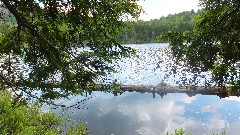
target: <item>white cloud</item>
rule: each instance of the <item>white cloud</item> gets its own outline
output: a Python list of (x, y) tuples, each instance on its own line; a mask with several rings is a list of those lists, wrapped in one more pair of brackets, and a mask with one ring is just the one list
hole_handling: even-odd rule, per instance
[(207, 125), (208, 129), (222, 129), (226, 127), (225, 125), (225, 121), (222, 117), (221, 115), (216, 114), (212, 116), (209, 120), (207, 124), (208, 126)]
[(224, 100), (230, 100), (240, 102), (240, 97), (235, 96), (232, 96), (224, 98)]

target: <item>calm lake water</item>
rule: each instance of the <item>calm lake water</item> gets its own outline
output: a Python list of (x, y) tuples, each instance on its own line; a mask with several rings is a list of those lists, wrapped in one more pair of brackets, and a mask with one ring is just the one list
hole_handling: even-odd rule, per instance
[[(80, 117), (82, 122), (87, 125), (91, 135), (166, 135), (168, 131), (172, 133), (176, 128), (183, 128), (194, 135), (206, 135), (214, 133), (221, 133), (222, 131), (226, 131), (227, 135), (235, 135), (240, 134), (240, 98), (235, 96), (220, 99), (220, 97), (213, 95), (203, 95), (189, 96), (184, 93), (169, 93), (166, 95), (155, 95), (154, 99), (152, 93), (126, 92), (115, 96), (110, 93), (94, 92), (92, 94), (87, 96), (88, 97), (80, 96), (73, 97), (68, 101), (62, 101), (60, 99), (57, 103), (65, 104), (67, 106), (73, 106), (63, 112), (65, 116), (70, 115), (73, 121), (79, 121)], [(158, 85), (162, 80), (169, 85), (192, 85), (207, 86), (213, 83), (209, 81), (210, 77), (210, 73), (192, 74), (188, 72), (188, 69), (185, 65), (175, 66), (168, 49), (166, 49), (167, 44), (144, 44), (140, 45), (131, 45), (131, 47), (136, 48), (140, 58), (130, 58), (119, 61), (114, 64), (117, 69), (117, 73), (110, 74), (104, 79), (108, 82), (112, 82), (112, 80), (117, 79), (118, 83), (125, 84), (148, 85)], [(57, 109), (53, 111), (57, 113), (57, 114), (61, 112), (60, 108)]]

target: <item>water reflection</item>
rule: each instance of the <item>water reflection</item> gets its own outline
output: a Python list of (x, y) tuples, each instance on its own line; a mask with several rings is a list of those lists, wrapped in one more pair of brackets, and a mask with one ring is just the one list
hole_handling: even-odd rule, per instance
[[(166, 134), (167, 132), (180, 127), (185, 129), (195, 135), (212, 134), (212, 132), (219, 133), (225, 130), (228, 135), (235, 135), (240, 132), (239, 126), (240, 122), (240, 105), (239, 98), (233, 97), (224, 98), (220, 99), (217, 95), (202, 95), (198, 94), (194, 96), (190, 97), (186, 94), (182, 93), (174, 93), (168, 94), (163, 97), (157, 95), (153, 99), (151, 93), (145, 93), (143, 94), (135, 92), (124, 92), (123, 94), (116, 97), (109, 93), (93, 92), (82, 104), (82, 106), (86, 105), (87, 107), (80, 109), (73, 107), (70, 109), (65, 111), (66, 115), (70, 115), (75, 120), (79, 120), (79, 117), (82, 117), (82, 122), (86, 122), (90, 130), (90, 134), (97, 135), (102, 135), (111, 134), (118, 135), (126, 134), (137, 135), (141, 134), (148, 135), (157, 135)], [(74, 102), (65, 102), (67, 106), (71, 106)], [(83, 98), (82, 96), (77, 98)]]

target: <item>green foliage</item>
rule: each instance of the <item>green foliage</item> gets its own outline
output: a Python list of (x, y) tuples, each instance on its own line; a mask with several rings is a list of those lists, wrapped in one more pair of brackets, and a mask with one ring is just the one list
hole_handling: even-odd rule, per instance
[(65, 129), (64, 125), (60, 116), (56, 116), (50, 111), (49, 111), (45, 113), (41, 112), (39, 104), (32, 104), (28, 106), (25, 105), (21, 103), (13, 97), (12, 97), (10, 93), (0, 93), (0, 134), (13, 134), (30, 135), (34, 135), (38, 134), (41, 135), (45, 134), (50, 135), (55, 135), (66, 133), (66, 134), (70, 135), (82, 135), (86, 133), (86, 131), (83, 125), (79, 124), (75, 127), (71, 126), (67, 132), (67, 133), (64, 131)]
[(136, 22), (132, 22), (129, 24), (133, 27), (131, 29), (125, 30), (123, 31), (122, 36), (119, 37), (119, 40), (123, 43), (144, 43), (157, 42), (156, 39), (157, 36), (166, 32), (171, 31), (182, 32), (187, 31), (191, 31), (195, 25), (194, 19), (197, 14), (199, 14), (199, 12), (195, 13), (193, 9), (192, 11), (185, 11), (177, 14), (171, 15), (169, 15), (165, 17), (161, 17), (160, 19), (156, 19), (148, 21), (144, 21), (140, 20)]
[[(192, 134), (185, 132), (187, 131), (181, 128), (177, 129), (176, 130), (175, 128), (174, 133), (170, 134), (173, 135), (192, 135)], [(226, 132), (224, 131), (220, 134), (222, 135), (226, 135)], [(219, 134), (212, 133), (212, 135), (217, 135)], [(169, 135), (168, 131), (167, 134), (168, 135)]]
[[(222, 135), (226, 135), (226, 132), (224, 131), (220, 134)], [(219, 135), (214, 133), (213, 133), (213, 135)]]
[(209, 1), (201, 0), (200, 3), (203, 7), (203, 11), (196, 18), (196, 25), (193, 30), (187, 33), (181, 32), (169, 32), (162, 35), (157, 38), (170, 42), (170, 46), (176, 59), (181, 61), (185, 61), (193, 70), (198, 72), (211, 70), (213, 73), (213, 78), (218, 86), (225, 87), (225, 83), (235, 87), (235, 90), (239, 90), (240, 84), (239, 62), (240, 60), (240, 28), (239, 23), (240, 19), (239, 12), (239, 1), (235, 0), (227, 1), (228, 0), (218, 1)]
[[(183, 129), (181, 128), (179, 129), (175, 129), (174, 133), (170, 135), (192, 135), (188, 133)], [(166, 134), (168, 135), (168, 133)]]
[[(141, 10), (136, 1), (128, 0), (118, 0), (102, 1), (92, 0), (88, 1), (82, 0), (67, 1), (51, 0), (33, 0), (29, 1), (17, 0), (2, 0), (2, 4), (1, 9), (6, 10), (3, 20), (8, 20), (9, 16), (13, 16), (16, 21), (6, 21), (9, 23), (4, 23), (4, 27), (9, 28), (7, 32), (1, 31), (4, 35), (0, 40), (0, 58), (1, 63), (0, 84), (3, 86), (8, 85), (16, 90), (20, 90), (31, 97), (37, 98), (41, 101), (51, 100), (75, 94), (81, 93), (85, 90), (91, 90), (97, 81), (101, 81), (100, 77), (113, 70), (109, 63), (114, 59), (119, 59), (134, 54), (134, 50), (128, 47), (121, 46), (117, 39), (122, 29), (126, 27), (125, 19), (130, 17), (137, 18)], [(41, 91), (40, 97), (36, 97), (34, 93), (39, 90)]]

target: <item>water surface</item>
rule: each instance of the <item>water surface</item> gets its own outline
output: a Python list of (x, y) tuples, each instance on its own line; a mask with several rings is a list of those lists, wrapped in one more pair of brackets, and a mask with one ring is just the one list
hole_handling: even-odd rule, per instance
[[(112, 93), (94, 92), (86, 97), (80, 96), (72, 97), (70, 101), (63, 101), (59, 100), (58, 103), (64, 104), (68, 107), (73, 106), (65, 111), (65, 116), (70, 115), (73, 120), (78, 121), (80, 117), (82, 123), (87, 124), (90, 134), (95, 135), (163, 135), (173, 131), (174, 129), (183, 128), (194, 135), (206, 135), (214, 133), (220, 133), (225, 130), (228, 135), (235, 135), (240, 133), (240, 98), (238, 97), (221, 98), (215, 95), (203, 95), (189, 96), (183, 93), (169, 93), (166, 95), (154, 95), (151, 93), (127, 92), (121, 94), (115, 97)], [(109, 74), (106, 78), (110, 83), (116, 78), (120, 84), (150, 85), (158, 85), (162, 80), (169, 85), (192, 85), (207, 86), (212, 83), (208, 81), (211, 77), (209, 72), (204, 72), (200, 74), (191, 74), (185, 64), (174, 65), (171, 54), (167, 48), (168, 44), (144, 44), (140, 45), (127, 45), (135, 48), (139, 55), (139, 58), (134, 57), (120, 60), (112, 64), (116, 67), (117, 73)], [(61, 109), (57, 108), (54, 112), (60, 113)]]
[[(81, 122), (85, 123), (89, 128), (90, 134), (97, 135), (141, 135), (139, 134), (148, 135), (163, 135), (167, 133), (167, 131), (173, 132), (173, 129), (182, 128), (195, 135), (212, 134), (212, 132), (217, 133), (221, 133), (222, 131), (226, 131), (228, 135), (235, 135), (240, 132), (240, 98), (236, 97), (222, 98), (221, 100), (218, 96), (212, 95), (198, 95), (190, 97), (186, 94), (182, 93), (178, 93), (168, 94), (162, 97), (158, 94), (154, 99), (152, 94), (150, 93), (126, 92), (118, 96), (109, 93), (95, 92), (87, 97), (74, 97), (75, 101), (81, 101), (77, 105), (65, 111), (65, 115), (70, 115), (72, 119), (78, 121), (81, 116)], [(64, 102), (68, 106), (74, 105), (74, 101)], [(60, 108), (59, 110), (54, 110), (60, 113)]]

